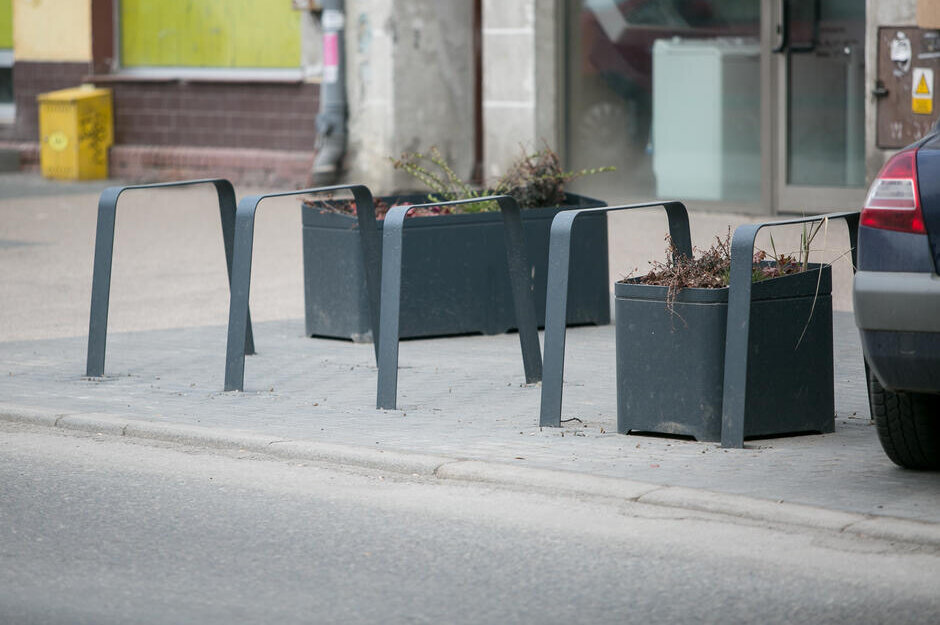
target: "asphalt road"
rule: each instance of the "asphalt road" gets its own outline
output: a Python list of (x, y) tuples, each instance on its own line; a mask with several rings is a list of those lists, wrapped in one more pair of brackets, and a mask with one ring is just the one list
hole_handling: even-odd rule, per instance
[(940, 553), (876, 540), (763, 526), (723, 517), (604, 499), (578, 499), (421, 478), (292, 463), (260, 456), (148, 444), (93, 434), (72, 434), (0, 422), (0, 624), (227, 623), (921, 623), (940, 623)]

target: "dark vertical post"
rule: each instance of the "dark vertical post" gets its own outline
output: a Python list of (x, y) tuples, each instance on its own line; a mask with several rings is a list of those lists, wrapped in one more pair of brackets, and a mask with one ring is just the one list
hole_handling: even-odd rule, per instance
[(745, 224), (736, 229), (732, 238), (724, 362), (721, 441), (722, 447), (743, 448), (750, 318), (753, 252), (756, 236), (763, 224)]
[(482, 103), (483, 97), (482, 91), (483, 79), (482, 54), (482, 0), (472, 0), (473, 4), (472, 26), (473, 64), (473, 107), (474, 129), (473, 164), (471, 179), (476, 183), (483, 183), (483, 153), (484, 149), (483, 142), (483, 107)]
[(382, 249), (380, 342), (378, 352), (378, 371), (376, 408), (395, 410), (397, 406), (397, 389), (399, 346), (402, 245), (404, 219), (413, 206), (394, 206), (386, 214), (383, 226), (383, 245)]
[(118, 187), (109, 187), (103, 191), (99, 199), (93, 271), (88, 346), (86, 365), (86, 376), (91, 377), (103, 376), (105, 359), (110, 288), (117, 200), (124, 188)]
[(542, 360), (539, 343), (534, 298), (534, 287), (529, 271), (524, 232), (520, 209), (516, 201), (511, 196), (501, 196), (498, 201), (503, 217), (508, 269), (513, 298), (515, 316), (520, 340), (526, 383), (531, 384), (542, 380)]
[(243, 390), (244, 380), (245, 352), (244, 347), (246, 343), (250, 289), (254, 223), (257, 207), (263, 196), (255, 195), (243, 198), (238, 204), (235, 219), (233, 267), (230, 289), (230, 301), (224, 382), (224, 391)]
[(546, 312), (545, 317), (543, 379), (541, 394), (539, 425), (543, 427), (559, 427), (561, 415), (566, 335), (567, 301), (569, 274), (571, 230), (578, 211), (568, 211), (557, 214), (551, 225), (547, 282)]
[[(219, 180), (214, 183), (218, 197), (223, 238), (226, 260), (226, 266), (230, 289), (232, 281), (232, 269), (234, 249), (234, 235), (236, 215), (236, 202), (234, 190), (230, 182), (226, 180)], [(255, 353), (250, 311), (247, 314), (247, 323), (245, 345), (245, 354), (250, 355)]]

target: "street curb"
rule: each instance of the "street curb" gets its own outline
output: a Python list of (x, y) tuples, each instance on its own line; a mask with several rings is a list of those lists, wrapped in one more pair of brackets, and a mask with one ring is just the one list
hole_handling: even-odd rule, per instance
[(350, 445), (286, 439), (251, 432), (127, 419), (101, 413), (47, 412), (31, 408), (0, 404), (0, 419), (10, 422), (127, 437), (178, 444), (261, 453), (285, 459), (347, 465), (402, 474), (551, 492), (623, 500), (649, 505), (709, 513), (777, 525), (790, 525), (883, 540), (898, 541), (940, 549), (940, 525), (895, 517), (843, 512), (819, 507), (676, 486), (666, 486), (626, 479), (406, 452), (375, 449)]

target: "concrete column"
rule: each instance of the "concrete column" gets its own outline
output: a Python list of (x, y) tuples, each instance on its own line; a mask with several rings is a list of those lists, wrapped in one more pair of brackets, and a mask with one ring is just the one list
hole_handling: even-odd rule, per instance
[(556, 150), (561, 150), (562, 133), (560, 97), (561, 89), (558, 51), (562, 41), (559, 35), (561, 4), (558, 0), (520, 0), (514, 3), (497, 0), (483, 0), (483, 86), (485, 175), (489, 178), (498, 177), (524, 150), (529, 151), (542, 147), (543, 141)]
[(417, 188), (411, 176), (394, 171), (388, 159), (406, 151), (424, 151), (436, 144), (459, 176), (470, 178), (473, 156), (472, 4), (463, 0), (347, 0), (347, 85), (350, 116), (345, 181), (366, 183), (376, 194)]
[(536, 27), (535, 20), (535, 0), (518, 0), (514, 2), (499, 0), (484, 0), (482, 10), (483, 114), (484, 136), (484, 174), (487, 179), (498, 177), (518, 155), (523, 146), (528, 150), (535, 145), (537, 138), (535, 123), (536, 107), (535, 52)]

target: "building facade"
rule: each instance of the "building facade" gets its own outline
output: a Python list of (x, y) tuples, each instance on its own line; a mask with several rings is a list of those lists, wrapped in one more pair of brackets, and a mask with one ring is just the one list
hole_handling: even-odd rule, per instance
[(113, 90), (115, 143), (109, 156), (113, 177), (144, 180), (222, 174), (255, 183), (288, 183), (306, 176), (311, 164), (319, 89), (319, 37), (309, 13), (294, 10), (289, 2), (227, 2), (220, 0), (150, 2), (146, 0), (0, 0), (0, 47), (11, 61), (11, 75), (7, 77), (4, 117), (0, 117), (0, 144), (18, 148), (27, 167), (38, 159), (38, 94), (87, 83)]
[[(581, 188), (618, 203), (672, 197), (698, 208), (757, 213), (809, 213), (860, 207), (868, 182), (897, 143), (926, 133), (938, 118), (933, 99), (935, 29), (940, 26), (936, 0), (389, 0), (345, 0), (343, 17), (348, 129), (341, 179), (366, 183), (379, 192), (408, 188), (413, 182), (390, 166), (388, 157), (437, 145), (461, 176), (483, 180), (497, 176), (523, 151), (548, 145), (559, 151), (568, 170), (614, 165), (618, 173), (584, 181)], [(137, 178), (228, 174), (244, 181), (304, 185), (313, 159), (322, 70), (318, 3), (304, 0), (163, 2), (141, 0), (0, 0), (0, 20), (12, 16), (12, 35), (0, 27), (0, 51), (12, 42), (12, 87), (0, 125), (0, 144), (18, 144), (27, 155), (37, 140), (35, 94), (88, 81), (114, 89), (115, 142), (111, 157), (113, 175)], [(926, 93), (916, 93), (915, 77), (931, 79)]]

